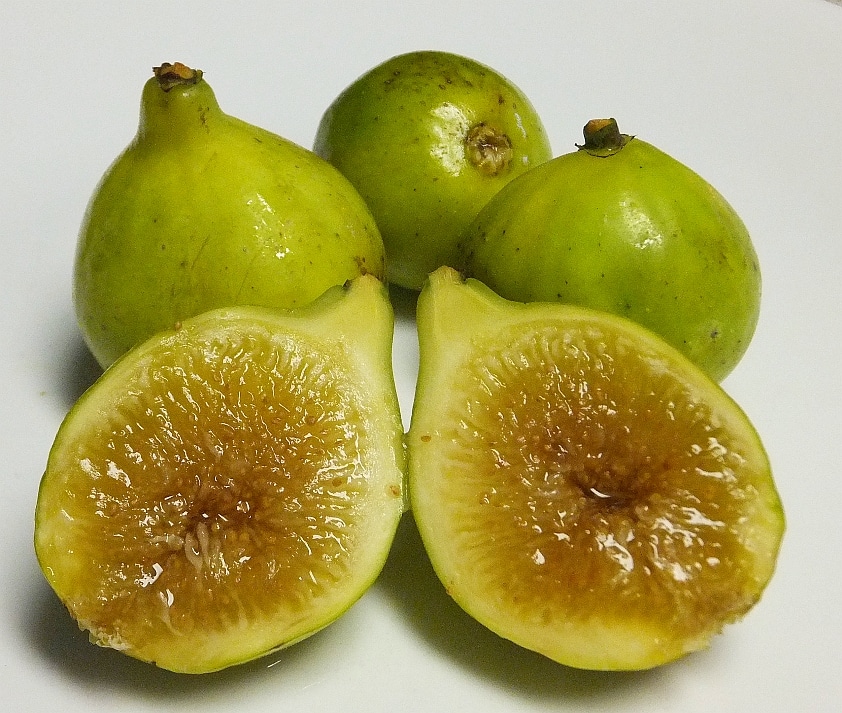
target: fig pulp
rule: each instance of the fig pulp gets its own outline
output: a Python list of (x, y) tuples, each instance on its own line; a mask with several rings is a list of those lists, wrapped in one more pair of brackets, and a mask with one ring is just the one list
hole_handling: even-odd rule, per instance
[(723, 626), (740, 618), (756, 604), (773, 573), (784, 528), (784, 516), (763, 445), (745, 414), (712, 379), (656, 334), (625, 318), (573, 305), (507, 302), (476, 280), (463, 281), (453, 270), (434, 271), (417, 304), (420, 368), (408, 442), (410, 502), (424, 545), (447, 592), (474, 618), (501, 636), (568, 666), (606, 670), (651, 668), (706, 646)]
[(331, 287), (366, 272), (383, 279), (385, 254), (377, 226), (359, 194), (337, 170), (313, 153), (278, 136), (223, 113), (202, 73), (179, 64), (159, 66), (143, 88), (139, 129), (134, 140), (107, 171), (90, 202), (80, 233), (74, 274), (74, 298), (78, 319), (87, 343), (101, 365), (106, 366), (136, 343), (193, 315), (218, 307), (246, 304), (289, 309), (306, 304)]
[(522, 91), (498, 72), (471, 59), (440, 51), (422, 51), (395, 56), (364, 74), (343, 91), (322, 115), (313, 150), (336, 166), (361, 193), (377, 221), (386, 247), (388, 278), (392, 282), (418, 291), (428, 273), (441, 265), (456, 265), (458, 237), (484, 204), (507, 182), (534, 166), (551, 158), (550, 144), (538, 114)]
[(621, 135), (614, 120), (594, 120), (585, 127), (585, 142), (578, 151), (557, 157), (507, 185), (483, 209), (460, 241), (465, 273), (484, 282), (501, 296), (518, 301), (561, 301), (608, 311), (634, 320), (655, 331), (719, 381), (732, 371), (747, 350), (759, 317), (761, 282), (757, 256), (744, 223), (721, 195), (699, 175), (655, 147), (635, 137)]
[(247, 661), (308, 636), (338, 618), (373, 582), (385, 561), (402, 510), (403, 432), (391, 368), (392, 312), (385, 287), (370, 274), (330, 290), (312, 304), (291, 312), (258, 307), (219, 308), (185, 320), (178, 330), (159, 334), (124, 355), (82, 396), (61, 425), (47, 462), (36, 505), (35, 548), (42, 570), (61, 601), (94, 642), (173, 671), (200, 673)]

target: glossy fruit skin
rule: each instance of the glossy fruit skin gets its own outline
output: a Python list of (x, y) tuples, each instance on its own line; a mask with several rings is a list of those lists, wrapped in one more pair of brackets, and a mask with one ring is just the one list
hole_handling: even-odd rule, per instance
[[(470, 615), (500, 636), (567, 666), (593, 670), (640, 670), (662, 665), (708, 646), (723, 626), (738, 620), (758, 601), (773, 574), (787, 522), (765, 449), (749, 418), (715, 381), (657, 335), (634, 322), (603, 311), (549, 302), (508, 302), (479, 282), (442, 267), (431, 275), (418, 299), (419, 373), (407, 445), (411, 508), (430, 561), (448, 594)], [(720, 561), (694, 561), (688, 543), (707, 545), (727, 563), (728, 574), (706, 579), (705, 567), (716, 573)], [(536, 392), (509, 391), (521, 372), (550, 375)], [(710, 439), (685, 450), (688, 423)], [(711, 446), (716, 471), (693, 468), (711, 463), (698, 456)], [(536, 350), (512, 355), (510, 346), (531, 341)], [(661, 596), (673, 577), (676, 592), (669, 607)], [(735, 537), (727, 549), (717, 533), (720, 527)], [(628, 377), (646, 374), (652, 393)], [(603, 578), (602, 559), (617, 564)], [(598, 349), (581, 352), (582, 336)], [(648, 490), (646, 482), (666, 483), (669, 488)], [(558, 557), (569, 542), (577, 554)], [(689, 601), (696, 615), (681, 620)], [(582, 449), (587, 454), (583, 462), (569, 456)], [(733, 488), (729, 506), (720, 493)], [(655, 386), (669, 385), (670, 399)], [(624, 528), (611, 531), (611, 523), (624, 522)], [(624, 368), (639, 361), (643, 370)], [(582, 368), (568, 368), (577, 358)], [(492, 519), (498, 528), (482, 526)]]
[[(349, 178), (367, 202), (379, 226), (386, 248), (389, 281), (418, 291), (428, 273), (441, 265), (456, 266), (458, 236), (489, 198), (513, 178), (552, 157), (549, 142), (539, 116), (523, 92), (494, 70), (468, 58), (440, 51), (422, 51), (395, 56), (366, 73), (344, 90), (323, 114), (313, 148)], [(488, 132), (479, 152), (489, 160), (483, 165), (471, 148), (473, 140), (483, 143), (476, 132)]]
[(658, 333), (719, 381), (732, 371), (750, 344), (760, 313), (761, 279), (757, 256), (745, 224), (721, 195), (696, 173), (654, 146), (630, 136), (622, 148), (612, 152), (589, 151), (585, 148), (558, 157), (511, 183), (489, 202), (466, 232), (459, 246), (465, 256), (465, 271), (508, 299), (523, 301), (559, 301), (583, 305), (628, 317)]
[(242, 304), (286, 308), (305, 305), (330, 287), (367, 272), (384, 278), (385, 254), (377, 226), (357, 192), (333, 167), (309, 151), (285, 139), (223, 113), (205, 79), (163, 91), (155, 76), (143, 88), (140, 122), (136, 137), (107, 171), (91, 199), (79, 234), (74, 273), (74, 299), (78, 320), (89, 348), (104, 367), (141, 340), (186, 318), (212, 308)]

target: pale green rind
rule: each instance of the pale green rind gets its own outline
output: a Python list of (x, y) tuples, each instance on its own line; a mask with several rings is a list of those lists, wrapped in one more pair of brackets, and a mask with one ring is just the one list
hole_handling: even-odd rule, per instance
[(401, 419), (391, 370), (392, 310), (385, 287), (373, 276), (363, 276), (346, 286), (334, 288), (303, 310), (282, 311), (256, 307), (226, 308), (205, 313), (184, 322), (180, 328), (153, 337), (114, 363), (74, 406), (61, 425), (52, 448), (39, 491), (35, 521), (35, 549), (44, 574), (59, 597), (73, 612), (72, 595), (75, 578), (88, 576), (85, 553), (76, 556), (63, 545), (66, 528), (73, 525), (62, 514), (62, 503), (68, 495), (64, 474), (79, 466), (72, 457), (75, 442), (90, 437), (91, 429), (111, 415), (114, 404), (134, 375), (154, 364), (157, 354), (204, 335), (263, 328), (271, 332), (287, 335), (328, 355), (347, 370), (347, 381), (342, 385), (364, 412), (370, 440), (364, 456), (370, 481), (364, 508), (353, 513), (359, 524), (351, 579), (340, 582), (320, 598), (305, 618), (293, 621), (275, 620), (270, 614), (257, 621), (240, 622), (226, 631), (152, 642), (124, 642), (104, 632), (90, 632), (94, 642), (122, 650), (126, 654), (177, 672), (203, 673), (247, 661), (306, 638), (338, 618), (370, 587), (384, 565), (403, 507), (405, 457)]
[[(429, 557), (446, 590), (467, 613), (501, 636), (563, 664), (582, 668), (611, 670), (652, 668), (707, 645), (724, 621), (697, 639), (673, 642), (659, 640), (659, 631), (646, 629), (646, 622), (591, 620), (585, 625), (572, 621), (528, 621), (508, 602), (496, 599), (483, 582), (468, 575), (471, 552), (458, 549), (455, 527), (471, 527), (466, 523), (454, 523), (442, 487), (449, 479), (447, 448), (441, 437), (449, 425), (443, 421), (466, 360), (501, 339), (500, 335), (515, 334), (535, 324), (551, 322), (571, 326), (593, 320), (612, 329), (630, 330), (643, 348), (672, 365), (681, 379), (685, 379), (737, 435), (755, 461), (748, 467), (758, 474), (758, 502), (746, 511), (749, 524), (741, 526), (747, 549), (756, 553), (754, 572), (746, 572), (746, 597), (758, 598), (772, 576), (785, 525), (783, 510), (771, 476), (768, 458), (758, 435), (738, 405), (702, 371), (658, 337), (628, 320), (571, 306), (540, 303), (523, 304), (506, 302), (475, 280), (464, 281), (454, 270), (437, 270), (419, 297), (417, 313), (420, 351), (420, 368), (410, 431), (407, 436), (409, 455), (409, 486), (412, 510)], [(493, 540), (495, 533), (477, 533), (475, 537)]]

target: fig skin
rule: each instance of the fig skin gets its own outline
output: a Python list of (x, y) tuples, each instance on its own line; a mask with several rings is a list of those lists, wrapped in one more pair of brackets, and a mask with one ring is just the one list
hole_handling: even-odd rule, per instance
[(211, 308), (241, 305), (292, 308), (309, 303), (330, 287), (369, 272), (380, 279), (385, 277), (385, 254), (378, 228), (360, 196), (337, 170), (308, 150), (270, 132), (223, 113), (202, 73), (180, 64), (164, 64), (143, 87), (139, 127), (135, 138), (107, 171), (91, 199), (80, 229), (74, 271), (74, 300), (78, 321), (89, 348), (103, 367), (152, 334)]
[(428, 273), (442, 265), (457, 266), (457, 239), (483, 205), (511, 179), (552, 157), (549, 140), (538, 114), (523, 92), (493, 69), (468, 58), (441, 51), (417, 51), (393, 57), (358, 78), (337, 97), (321, 118), (314, 145), (315, 152), (330, 161), (353, 183), (370, 207), (386, 245), (388, 281), (419, 291)]
[(465, 273), (482, 281), (503, 297), (518, 301), (562, 301), (611, 312), (631, 319), (655, 331), (720, 382), (734, 369), (748, 347), (760, 315), (761, 277), (757, 256), (745, 224), (721, 194), (695, 172), (646, 141), (619, 133), (613, 120), (595, 120), (586, 127), (586, 143), (576, 151), (558, 157), (510, 183), (482, 210), (460, 241)]

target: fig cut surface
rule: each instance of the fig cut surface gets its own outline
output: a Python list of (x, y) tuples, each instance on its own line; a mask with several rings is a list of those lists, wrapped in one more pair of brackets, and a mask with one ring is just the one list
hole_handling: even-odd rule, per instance
[(433, 272), (418, 301), (420, 372), (408, 442), (410, 503), (426, 550), (446, 590), (471, 616), (503, 637), (561, 663), (584, 669), (627, 670), (651, 668), (707, 646), (725, 625), (740, 619), (756, 604), (773, 573), (785, 523), (764, 445), (743, 411), (712, 379), (657, 335), (624, 318), (571, 305), (507, 302), (473, 279), (463, 280), (454, 270)]
[(321, 629), (346, 611), (376, 578), (386, 558), (402, 510), (403, 434), (391, 370), (392, 311), (383, 284), (365, 275), (347, 285), (333, 288), (307, 308), (282, 312), (258, 307), (223, 308), (186, 320), (179, 329), (159, 334), (122, 357), (86, 392), (61, 425), (42, 480), (36, 508), (35, 547), (42, 570), (61, 601), (94, 642), (173, 671), (199, 674), (244, 662), (293, 643)]

